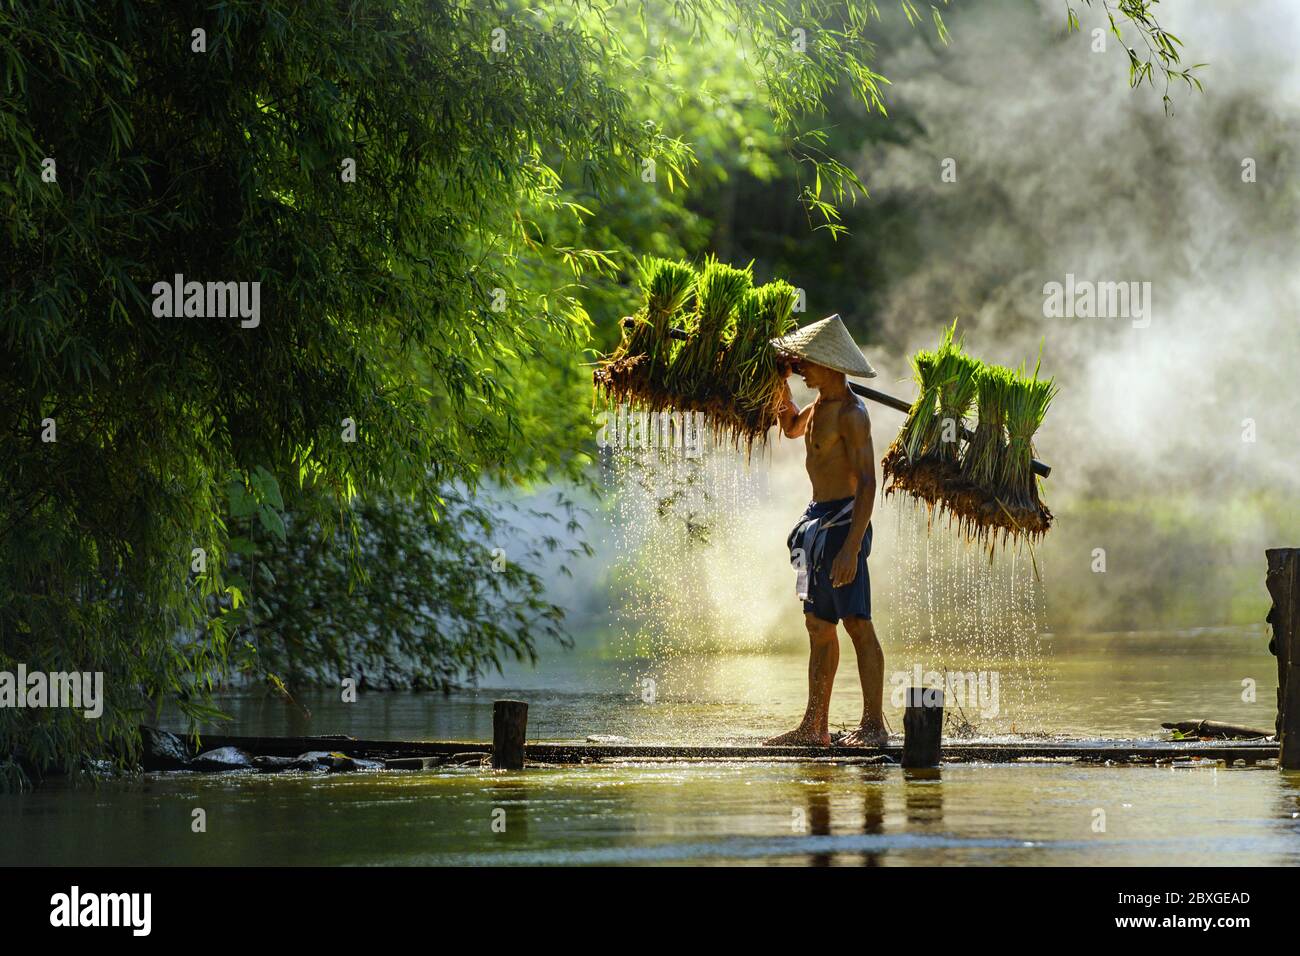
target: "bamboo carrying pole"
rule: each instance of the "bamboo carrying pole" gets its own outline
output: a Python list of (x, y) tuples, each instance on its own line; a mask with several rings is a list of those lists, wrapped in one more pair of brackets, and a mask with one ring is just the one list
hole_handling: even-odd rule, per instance
[[(907, 414), (911, 409), (911, 403), (875, 389), (852, 382), (848, 385), (853, 392), (862, 397)], [(1033, 473), (1045, 478), (1050, 476), (1052, 470), (1050, 466), (1037, 459), (1033, 459), (1031, 465)], [(683, 340), (687, 338), (686, 330), (679, 328), (671, 328), (668, 333), (674, 338)], [(973, 438), (973, 432), (963, 427), (962, 432), (965, 439), (969, 441)], [(631, 321), (628, 316), (621, 321), (625, 324)]]

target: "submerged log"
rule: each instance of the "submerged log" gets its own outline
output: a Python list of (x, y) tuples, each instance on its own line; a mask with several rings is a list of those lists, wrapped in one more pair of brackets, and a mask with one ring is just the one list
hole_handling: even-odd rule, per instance
[(522, 769), (524, 765), (524, 754), (528, 706), (526, 702), (511, 700), (496, 700), (493, 706), (493, 733), (492, 766), (497, 769)]
[(436, 757), (417, 757), (397, 757), (384, 760), (385, 768), (391, 770), (427, 770), (436, 768), (444, 762), (444, 758)]
[(1250, 728), (1208, 720), (1190, 721), (1167, 722), (1160, 724), (1164, 729), (1175, 730), (1182, 734), (1194, 736), (1198, 738), (1223, 739), (1260, 739), (1270, 737), (1275, 731)]
[(1269, 647), (1278, 659), (1277, 732), (1280, 747), (1279, 768), (1284, 769), (1300, 769), (1300, 549), (1294, 548), (1267, 549), (1268, 570), (1266, 584), (1273, 602), (1266, 621), (1272, 625), (1273, 634)]

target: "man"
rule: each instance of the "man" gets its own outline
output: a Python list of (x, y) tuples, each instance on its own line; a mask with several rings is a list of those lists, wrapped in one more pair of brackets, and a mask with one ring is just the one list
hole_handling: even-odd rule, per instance
[(787, 383), (779, 422), (786, 437), (805, 439), (806, 465), (812, 486), (812, 501), (788, 539), (810, 642), (809, 683), (807, 708), (798, 728), (765, 741), (767, 746), (798, 745), (829, 746), (828, 706), (839, 658), (838, 622), (842, 620), (854, 647), (864, 701), (861, 725), (836, 742), (846, 746), (881, 747), (889, 738), (882, 715), (884, 657), (871, 621), (870, 592), (867, 563), (872, 537), (871, 520), (876, 490), (875, 459), (868, 414), (863, 401), (849, 389), (846, 375), (874, 377), (875, 373), (837, 314), (772, 342), (819, 397), (803, 410), (795, 405)]

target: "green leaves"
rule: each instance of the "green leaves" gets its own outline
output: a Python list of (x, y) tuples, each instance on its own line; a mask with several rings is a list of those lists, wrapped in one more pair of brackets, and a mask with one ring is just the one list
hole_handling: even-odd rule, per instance
[[(610, 50), (548, 13), (462, 2), (419, 4), (388, 0), (343, 10), (326, 0), (222, 3), (209, 12), (207, 54), (189, 51), (190, 13), (184, 5), (9, 4), (0, 9), (0, 70), (6, 77), (0, 141), (0, 329), (0, 657), (40, 664), (64, 659), (107, 671), (119, 706), (94, 728), (62, 724), (42, 763), (113, 744), (128, 759), (140, 710), (172, 698), (195, 720), (206, 712), (203, 696), (235, 667), (249, 667), (244, 637), (286, 577), (262, 559), (268, 550), (292, 547), (295, 527), (322, 538), (355, 527), (356, 496), (431, 499), (445, 485), (470, 490), (486, 478), (527, 479), (582, 466), (585, 409), (560, 397), (589, 325), (572, 286), (582, 276), (612, 271), (615, 260), (600, 247), (528, 231), (520, 212), (559, 199), (561, 163), (582, 162), (602, 190), (653, 157), (674, 187), (689, 168), (689, 152), (676, 136), (631, 114)], [(217, 317), (156, 319), (145, 292), (178, 272), (202, 282), (261, 282), (263, 323), (254, 331)], [(0, 713), (0, 753), (32, 740), (31, 716)], [(506, 30), (506, 51), (487, 55), (482, 41), (497, 26)], [(558, 208), (570, 220), (589, 210), (587, 197)], [(42, 182), (41, 160), (56, 159), (58, 181)], [(46, 417), (58, 423), (57, 443), (39, 440)], [(343, 181), (338, 170), (345, 159), (355, 160), (356, 181)], [(193, 549), (206, 552), (206, 571), (190, 571)], [(473, 657), (457, 646), (439, 668)], [(527, 650), (528, 636), (509, 632), (502, 640)], [(320, 610), (303, 608), (300, 624), (310, 628)]]
[[(1208, 64), (1201, 63), (1180, 70), (1182, 40), (1162, 27), (1154, 12), (1159, 0), (1115, 0), (1114, 5), (1108, 0), (1100, 0), (1111, 33), (1120, 43), (1124, 43), (1129, 65), (1129, 86), (1135, 89), (1145, 83), (1155, 88), (1158, 72), (1163, 79), (1162, 102), (1167, 114), (1172, 113), (1173, 102), (1168, 90), (1174, 81), (1181, 80), (1188, 88), (1203, 91), (1200, 79), (1192, 74)], [(1067, 29), (1072, 32), (1079, 29), (1079, 19), (1076, 11), (1067, 1)], [(1126, 21), (1141, 42), (1140, 47), (1127, 43), (1120, 21)], [(1095, 0), (1083, 0), (1091, 8)]]
[(327, 527), (294, 520), (287, 541), (265, 540), (255, 558), (269, 569), (271, 583), (254, 588), (259, 608), (249, 629), (260, 673), (281, 686), (353, 678), (365, 686), (443, 689), (497, 667), (507, 658), (533, 661), (539, 642), (568, 643), (560, 624), (561, 609), (548, 601), (538, 567), (545, 554), (555, 553), (565, 563), (590, 551), (578, 534), (576, 507), (560, 495), (548, 503), (483, 505), (447, 488), (435, 510), (424, 504), (387, 498), (357, 503), (354, 510), (357, 553)]
[(282, 512), (284, 507), (277, 480), (260, 464), (247, 478), (232, 479), (227, 485), (228, 504), (230, 516), (236, 520), (254, 518), (262, 529), (280, 541), (284, 541), (286, 533)]

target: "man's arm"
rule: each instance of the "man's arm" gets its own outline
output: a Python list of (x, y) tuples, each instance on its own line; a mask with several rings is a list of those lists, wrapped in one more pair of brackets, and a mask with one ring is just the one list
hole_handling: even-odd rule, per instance
[(812, 404), (800, 410), (793, 400), (788, 381), (783, 381), (783, 403), (778, 413), (778, 418), (783, 434), (789, 438), (798, 438), (804, 434), (813, 408)]
[(868, 413), (860, 403), (845, 409), (839, 417), (839, 431), (845, 447), (849, 467), (857, 479), (852, 520), (848, 536), (842, 548), (835, 558), (831, 570), (832, 585), (836, 587), (851, 583), (856, 578), (858, 554), (873, 512), (876, 488), (875, 460)]

